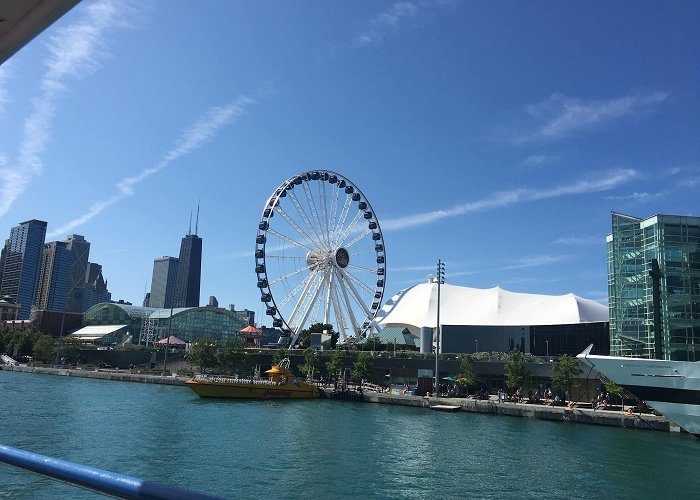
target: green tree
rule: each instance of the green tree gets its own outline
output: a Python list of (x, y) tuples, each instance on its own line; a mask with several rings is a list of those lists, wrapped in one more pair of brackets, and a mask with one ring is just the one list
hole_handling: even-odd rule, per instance
[(621, 386), (611, 380), (607, 380), (605, 383), (605, 387), (607, 392), (614, 395), (619, 397), (621, 402), (621, 407), (624, 411), (624, 400), (623, 400), (625, 389)]
[(374, 383), (375, 375), (374, 358), (368, 353), (360, 351), (351, 371), (352, 378), (357, 381), (366, 380)]
[(381, 342), (380, 338), (376, 335), (370, 335), (367, 339), (362, 345), (362, 350), (377, 351), (384, 350), (386, 346)]
[(460, 384), (465, 386), (468, 388), (471, 386), (476, 384), (477, 380), (473, 357), (468, 355), (466, 355), (461, 357), (460, 362), (460, 372), (458, 375), (457, 379)]
[(330, 359), (326, 364), (326, 368), (329, 374), (336, 382), (344, 368), (344, 357), (342, 351), (336, 350), (331, 354)]
[(512, 390), (518, 389), (530, 384), (531, 382), (531, 377), (527, 369), (525, 362), (525, 356), (516, 348), (505, 355), (505, 363), (504, 367), (505, 371), (505, 377), (506, 385)]
[(67, 363), (77, 363), (80, 355), (80, 351), (81, 345), (79, 340), (71, 336), (65, 336), (61, 339), (60, 346), (60, 352), (58, 353), (60, 357), (64, 357)]
[(56, 354), (56, 341), (51, 335), (40, 335), (34, 343), (33, 348), (33, 355), (43, 362), (46, 363), (54, 361)]
[(299, 366), (298, 369), (302, 374), (306, 375), (307, 379), (313, 379), (314, 371), (318, 363), (319, 356), (317, 351), (311, 348), (307, 348), (304, 352), (305, 363)]
[(298, 344), (299, 344), (301, 348), (306, 348), (310, 347), (310, 343), (311, 333), (308, 329), (304, 329), (301, 333), (298, 340)]
[(565, 354), (552, 363), (552, 386), (556, 391), (563, 392), (570, 397), (571, 391), (578, 386), (578, 376), (582, 373), (577, 359)]
[(218, 361), (217, 358), (217, 343), (211, 337), (203, 336), (198, 339), (192, 346), (188, 354), (188, 359), (191, 365), (200, 366), (200, 371), (203, 373), (209, 368), (216, 366)]
[(39, 336), (39, 335), (27, 329), (20, 329), (18, 330), (14, 330), (8, 345), (8, 353), (11, 355), (15, 354), (15, 350), (17, 356), (31, 356), (33, 352), (34, 343)]
[(247, 358), (247, 354), (245, 351), (245, 340), (237, 335), (226, 340), (223, 348), (219, 350), (218, 357), (219, 363), (227, 373), (233, 373), (244, 363)]
[(279, 348), (273, 353), (272, 362), (273, 365), (279, 365), (282, 360), (283, 359), (288, 356), (287, 350), (283, 349), (284, 348)]

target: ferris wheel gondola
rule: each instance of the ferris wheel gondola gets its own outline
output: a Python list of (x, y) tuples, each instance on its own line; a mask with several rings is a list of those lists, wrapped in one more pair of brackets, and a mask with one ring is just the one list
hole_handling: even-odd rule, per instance
[(330, 324), (339, 335), (340, 342), (350, 342), (363, 336), (374, 326), (373, 321), (381, 306), (386, 280), (386, 256), (383, 236), (376, 214), (362, 192), (344, 176), (330, 171), (310, 171), (289, 178), (277, 188), (265, 203), (256, 236), (255, 269), (262, 302), (266, 304), (266, 314), (272, 317), (273, 325), (289, 333), (293, 345), (303, 329), (315, 323)]

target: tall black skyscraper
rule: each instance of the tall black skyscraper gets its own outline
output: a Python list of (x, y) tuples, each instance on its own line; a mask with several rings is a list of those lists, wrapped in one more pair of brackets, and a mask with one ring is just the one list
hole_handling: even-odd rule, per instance
[(202, 239), (197, 235), (199, 208), (197, 214), (197, 222), (195, 226), (195, 234), (191, 233), (191, 222), (188, 234), (182, 239), (179, 256), (175, 287), (174, 302), (174, 307), (198, 307), (200, 303), (200, 290), (201, 270), (202, 248)]

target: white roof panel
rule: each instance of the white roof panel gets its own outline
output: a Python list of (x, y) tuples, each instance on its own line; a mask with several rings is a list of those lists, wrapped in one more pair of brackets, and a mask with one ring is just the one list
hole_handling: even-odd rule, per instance
[(129, 325), (95, 325), (83, 327), (70, 335), (72, 335), (80, 338), (86, 340), (94, 340), (100, 338), (104, 336), (112, 333), (118, 330), (128, 326)]
[[(498, 287), (487, 289), (481, 289), (442, 284), (441, 291), (440, 323), (444, 325), (470, 325), (515, 326), (570, 324), (608, 321), (608, 307), (597, 302), (570, 294), (555, 296), (511, 292)], [(382, 326), (411, 325), (417, 327), (435, 327), (437, 320), (437, 283), (423, 283), (402, 291), (387, 301), (377, 317), (377, 322)]]

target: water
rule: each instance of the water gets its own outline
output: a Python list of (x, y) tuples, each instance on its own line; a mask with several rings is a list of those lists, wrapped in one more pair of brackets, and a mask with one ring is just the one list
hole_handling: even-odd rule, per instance
[[(331, 498), (433, 499), (438, 498), (687, 498), (700, 494), (700, 439), (685, 435), (466, 413), (441, 413), (418, 408), (318, 400), (303, 401), (202, 400), (187, 388), (28, 374), (0, 371), (0, 443), (141, 478), (231, 498), (280, 498), (316, 500)], [(93, 494), (0, 463), (0, 499), (96, 498)]]

